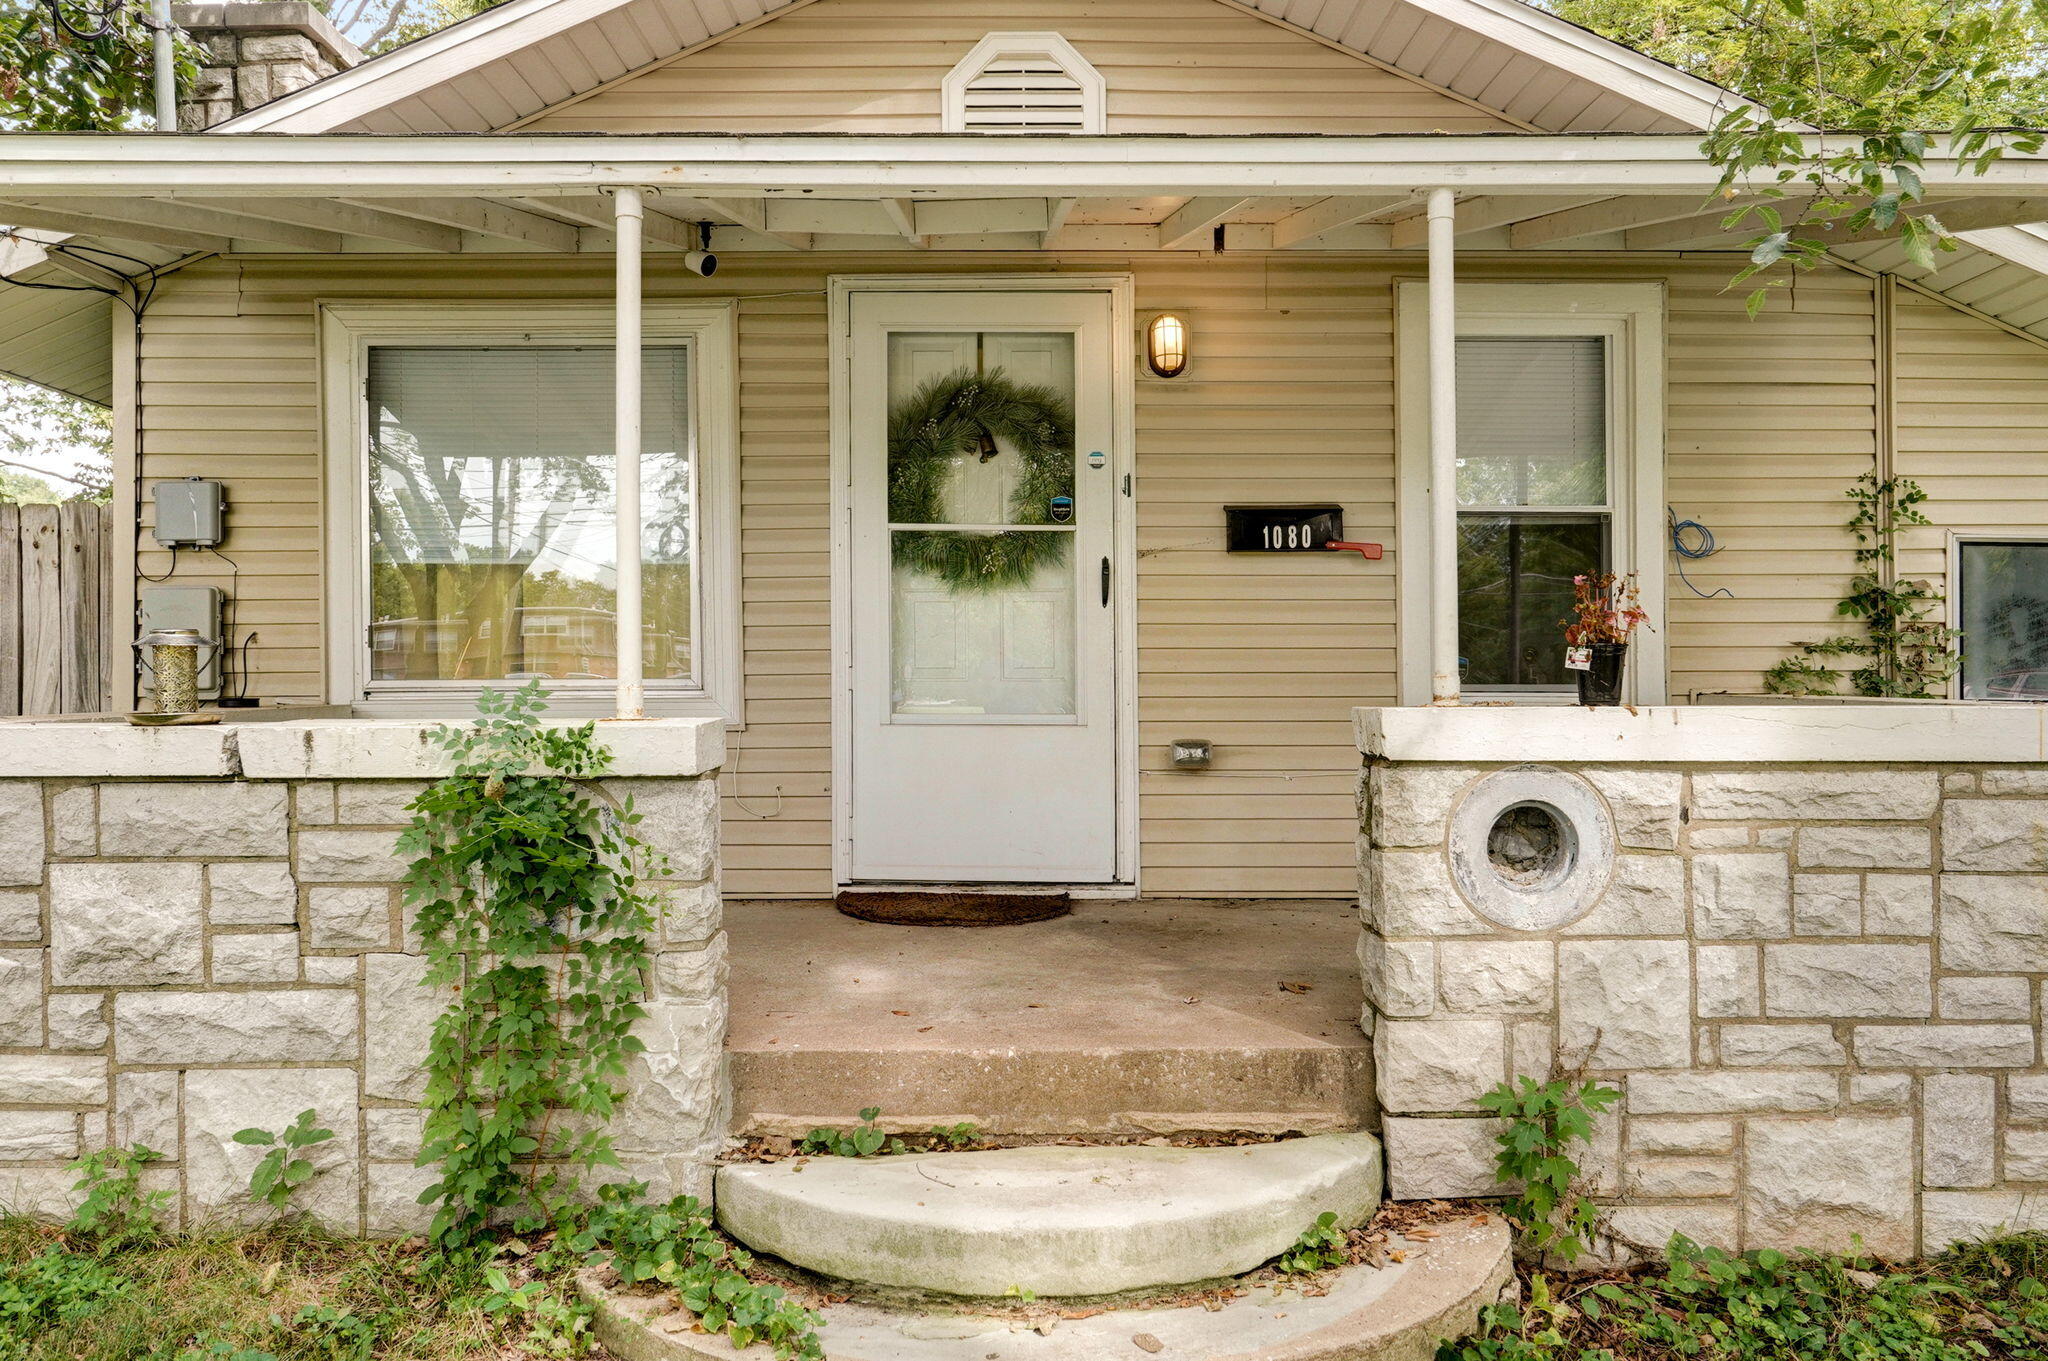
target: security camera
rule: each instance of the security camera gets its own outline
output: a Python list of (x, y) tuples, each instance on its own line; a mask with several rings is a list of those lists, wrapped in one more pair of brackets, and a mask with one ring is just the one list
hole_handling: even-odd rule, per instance
[(718, 260), (716, 255), (706, 250), (694, 250), (686, 253), (683, 257), (684, 268), (697, 275), (707, 277), (714, 274), (718, 266)]

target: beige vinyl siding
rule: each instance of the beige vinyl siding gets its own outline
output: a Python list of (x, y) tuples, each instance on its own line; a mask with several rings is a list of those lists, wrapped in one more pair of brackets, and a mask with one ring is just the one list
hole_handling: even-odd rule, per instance
[(1946, 589), (1947, 532), (2048, 532), (2048, 348), (1901, 287), (1895, 308), (1897, 433), (1895, 473), (1918, 480), (1931, 497), (1921, 509), (1934, 524), (1906, 531), (1901, 540), (1899, 572)]
[[(1132, 272), (1141, 316), (1169, 306), (1190, 318), (1193, 359), (1185, 379), (1136, 387), (1141, 864), (1145, 891), (1162, 894), (1348, 894), (1354, 891), (1350, 708), (1395, 700), (1392, 283), (1420, 275), (1418, 259), (1299, 255), (1030, 256), (898, 253), (730, 256), (714, 281), (650, 267), (654, 296), (738, 296), (746, 730), (732, 737), (724, 854), (729, 892), (812, 896), (830, 890), (830, 698), (827, 276), (837, 273)], [(1752, 324), (1719, 259), (1470, 257), (1462, 278), (1665, 279), (1669, 298), (1669, 500), (1679, 514), (1711, 525), (1725, 550), (1692, 570), (1702, 588), (1732, 587), (1735, 599), (1700, 600), (1670, 579), (1672, 690), (1757, 689), (1761, 671), (1798, 640), (1827, 632), (1851, 565), (1842, 490), (1873, 461), (1876, 403), (1873, 283), (1849, 272), (1817, 271)], [(609, 259), (247, 259), (207, 263), (168, 279), (144, 329), (145, 477), (207, 474), (229, 484), (228, 554), (240, 564), (238, 627), (257, 630), (255, 694), (320, 700), (320, 599), (350, 584), (322, 581), (314, 304), (321, 299), (606, 298)], [(1901, 305), (1900, 468), (1928, 482), (1942, 523), (2016, 528), (2048, 523), (2048, 478), (2023, 482), (2048, 423), (2048, 353), (1934, 303)], [(1238, 502), (1337, 501), (1351, 537), (1387, 544), (1386, 559), (1226, 556), (1219, 508)], [(1183, 735), (1217, 743), (1214, 771), (1173, 772), (1165, 746)], [(180, 553), (177, 579), (230, 584), (226, 564), (205, 554)], [(1932, 570), (1939, 534), (1917, 541), (1914, 571)], [(169, 562), (144, 539), (143, 570), (159, 575)]]
[(1275, 23), (1208, 0), (1132, 0), (1109, 7), (1092, 0), (965, 0), (938, 6), (916, 0), (818, 0), (810, 5), (614, 83), (518, 125), (531, 131), (678, 132), (932, 132), (940, 129), (940, 84), (948, 71), (991, 31), (1058, 31), (1103, 73), (1107, 86), (1107, 130), (1111, 133), (1345, 133), (1509, 130), (1519, 126), (1465, 101)]

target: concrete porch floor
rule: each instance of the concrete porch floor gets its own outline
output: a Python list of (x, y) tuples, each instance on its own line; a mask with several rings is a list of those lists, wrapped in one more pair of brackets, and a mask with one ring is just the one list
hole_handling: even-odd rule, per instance
[(918, 1128), (966, 1119), (997, 1134), (1150, 1133), (1224, 1129), (1323, 1131), (1374, 1127), (1369, 1045), (1357, 1024), (1362, 999), (1355, 956), (1356, 910), (1343, 900), (1079, 902), (1072, 916), (1050, 922), (986, 929), (899, 927), (857, 921), (820, 902), (729, 902), (725, 908), (731, 959), (729, 1038), (737, 1132), (792, 1135), (821, 1124), (849, 1125), (860, 1107), (880, 1105), (885, 1125)]

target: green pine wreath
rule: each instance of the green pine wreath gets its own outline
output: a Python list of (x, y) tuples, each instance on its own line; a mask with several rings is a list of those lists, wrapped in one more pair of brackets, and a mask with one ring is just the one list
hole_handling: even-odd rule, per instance
[[(888, 431), (889, 517), (896, 524), (944, 523), (945, 493), (958, 458), (978, 455), (982, 432), (1009, 445), (1021, 464), (1010, 500), (1010, 524), (1053, 525), (1052, 499), (1073, 493), (1074, 423), (1070, 403), (1049, 387), (1013, 383), (1000, 368), (981, 375), (965, 368), (929, 379), (890, 409)], [(975, 534), (952, 531), (909, 531), (896, 534), (895, 559), (962, 591), (986, 591), (1030, 583), (1042, 568), (1066, 561), (1068, 534), (1029, 532)]]

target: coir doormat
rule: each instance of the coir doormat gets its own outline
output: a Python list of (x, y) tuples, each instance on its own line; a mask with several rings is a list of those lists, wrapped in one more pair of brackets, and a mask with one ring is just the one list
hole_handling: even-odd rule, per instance
[(1067, 915), (1072, 911), (1071, 897), (1064, 893), (1011, 894), (923, 891), (873, 892), (840, 892), (834, 901), (839, 911), (854, 918), (878, 923), (923, 926), (980, 927), (1010, 925), (1042, 921)]

